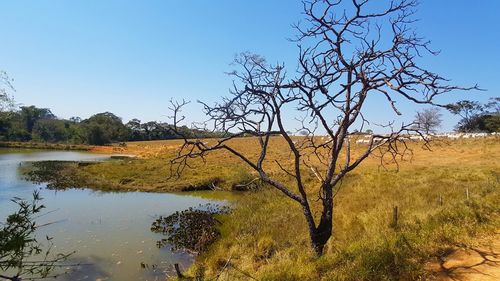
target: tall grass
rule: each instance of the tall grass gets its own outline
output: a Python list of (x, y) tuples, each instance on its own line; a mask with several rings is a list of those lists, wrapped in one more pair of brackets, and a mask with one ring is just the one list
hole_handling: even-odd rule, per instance
[[(252, 193), (238, 199), (235, 211), (224, 219), (222, 239), (215, 244), (210, 251), (201, 256), (192, 270), (202, 267), (208, 277), (218, 276), (222, 271), (221, 280), (249, 279), (239, 271), (245, 272), (260, 280), (416, 280), (427, 278), (424, 263), (432, 257), (445, 253), (452, 246), (473, 244), (476, 236), (499, 228), (500, 201), (499, 184), (493, 173), (487, 169), (474, 171), (463, 169), (451, 169), (445, 172), (425, 172), (420, 170), (397, 173), (366, 171), (362, 177), (350, 180), (336, 198), (334, 216), (334, 234), (323, 257), (316, 259), (310, 249), (305, 223), (300, 208), (272, 189)], [(471, 180), (466, 184), (443, 184), (442, 177), (452, 178), (457, 173), (469, 175)], [(398, 206), (400, 211), (398, 227), (391, 227), (392, 206)], [(229, 258), (233, 267), (221, 268)], [(464, 189), (467, 185), (471, 196), (467, 200)], [(444, 197), (443, 205), (439, 203), (439, 194)]]
[[(209, 279), (217, 277), (221, 280), (248, 280), (249, 276), (261, 280), (421, 280), (429, 277), (424, 264), (433, 257), (445, 254), (453, 247), (474, 244), (478, 236), (487, 235), (500, 227), (500, 163), (493, 157), (498, 156), (500, 147), (498, 142), (490, 140), (435, 146), (436, 152), (416, 151), (412, 161), (401, 163), (399, 169), (381, 170), (374, 159), (353, 173), (345, 180), (335, 200), (334, 215), (334, 235), (327, 245), (325, 255), (317, 260), (310, 249), (305, 220), (298, 205), (273, 189), (267, 188), (259, 192), (253, 192), (239, 198), (234, 212), (223, 218), (222, 237), (208, 252), (200, 256), (190, 272)], [(399, 214), (398, 227), (391, 227), (393, 206), (398, 206)], [(313, 197), (316, 190), (310, 189), (310, 193)], [(316, 180), (311, 176), (310, 181)]]

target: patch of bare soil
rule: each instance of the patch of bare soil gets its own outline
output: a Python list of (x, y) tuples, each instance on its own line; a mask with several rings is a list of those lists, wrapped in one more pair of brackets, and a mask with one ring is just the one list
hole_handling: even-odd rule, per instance
[(426, 265), (427, 269), (432, 272), (434, 276), (433, 280), (442, 281), (487, 281), (500, 280), (500, 230), (494, 236), (480, 241), (479, 246), (475, 247), (459, 248), (455, 249), (445, 256), (437, 258)]

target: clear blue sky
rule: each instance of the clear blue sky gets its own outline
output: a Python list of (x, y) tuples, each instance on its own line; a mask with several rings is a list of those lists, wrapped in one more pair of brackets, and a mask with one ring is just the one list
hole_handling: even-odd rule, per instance
[[(223, 73), (232, 69), (229, 65), (235, 53), (247, 50), (264, 55), (271, 61), (283, 61), (293, 67), (297, 52), (296, 46), (285, 39), (295, 35), (291, 25), (302, 18), (300, 2), (291, 0), (270, 1), (266, 0), (253, 1), (190, 1), (186, 0), (168, 1), (57, 1), (53, 0), (27, 1), (12, 1), (0, 0), (0, 69), (6, 71), (14, 81), (16, 102), (50, 108), (59, 117), (79, 116), (85, 118), (98, 112), (111, 111), (127, 121), (132, 118), (166, 121), (168, 102), (170, 98), (213, 101), (226, 94), (232, 80)], [(462, 85), (478, 84), (488, 92), (459, 93), (440, 100), (445, 103), (467, 98), (485, 102), (489, 97), (500, 96), (500, 70), (500, 24), (499, 20), (500, 0), (468, 1), (464, 0), (434, 1), (428, 0), (421, 3), (417, 15), (421, 21), (417, 24), (419, 34), (431, 40), (434, 48), (442, 51), (441, 56), (425, 59), (425, 65)], [(367, 107), (367, 115), (379, 123), (392, 118), (390, 110), (384, 110), (375, 102)], [(192, 121), (204, 119), (200, 109), (192, 106), (187, 113)], [(442, 130), (451, 130), (457, 119), (447, 114)], [(403, 104), (403, 111), (410, 120), (419, 108)]]

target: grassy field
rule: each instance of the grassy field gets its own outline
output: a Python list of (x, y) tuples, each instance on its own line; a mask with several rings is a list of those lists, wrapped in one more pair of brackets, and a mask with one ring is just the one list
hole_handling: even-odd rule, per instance
[[(246, 165), (229, 153), (221, 151), (208, 155), (206, 162), (200, 161), (191, 162), (193, 169), (186, 169), (181, 178), (170, 178), (170, 168), (169, 161), (176, 153), (181, 141), (177, 140), (166, 141), (132, 142), (123, 148), (111, 147), (96, 147), (92, 151), (101, 152), (110, 152), (137, 155), (136, 159), (126, 159), (119, 161), (106, 162), (86, 167), (79, 171), (87, 177), (101, 180), (113, 187), (118, 188), (136, 189), (148, 191), (180, 191), (213, 188), (214, 184), (219, 189), (230, 190), (236, 184), (246, 182), (257, 177)], [(359, 177), (371, 171), (380, 171), (393, 173), (398, 176), (398, 169), (400, 173), (409, 172), (428, 171), (444, 173), (450, 169), (457, 169), (471, 167), (481, 167), (498, 172), (500, 152), (500, 139), (496, 138), (476, 140), (463, 140), (448, 142), (437, 141), (433, 143), (430, 150), (424, 149), (420, 143), (413, 143), (410, 147), (413, 151), (413, 155), (407, 153), (404, 160), (400, 161), (398, 166), (391, 164), (381, 167), (379, 158), (373, 157), (366, 160), (350, 177)], [(268, 159), (265, 165), (270, 174), (286, 182), (292, 184), (291, 180), (284, 176), (273, 160), (278, 160), (286, 167), (292, 164), (291, 154), (286, 148), (285, 142), (276, 137), (271, 143)], [(253, 155), (255, 159), (258, 154), (258, 146), (255, 139), (245, 138), (232, 141), (232, 146), (248, 155)], [(310, 184), (313, 192), (318, 183), (311, 170), (305, 170), (306, 181)], [(459, 180), (460, 175), (455, 175), (453, 179), (443, 178), (439, 180)], [(422, 175), (415, 174), (416, 179), (423, 180)], [(359, 145), (359, 151), (364, 147)]]
[[(222, 237), (197, 259), (196, 263), (188, 270), (187, 275), (213, 280), (248, 280), (252, 278), (260, 280), (424, 280), (432, 278), (425, 269), (426, 260), (449, 253), (454, 247), (474, 245), (479, 237), (489, 235), (500, 228), (500, 138), (474, 140), (438, 141), (433, 143), (429, 152), (418, 142), (410, 144), (414, 156), (408, 155), (396, 165), (390, 164), (382, 168), (378, 158), (371, 157), (345, 179), (335, 200), (334, 215), (334, 235), (327, 245), (325, 255), (316, 260), (310, 248), (305, 221), (299, 205), (269, 187), (263, 186), (259, 190), (246, 192), (234, 197), (234, 212), (220, 217)], [(179, 141), (131, 142), (120, 152), (140, 156), (136, 159), (124, 159), (80, 167), (75, 172), (94, 183), (95, 188), (134, 189), (157, 192), (214, 189), (231, 190), (238, 184), (252, 180), (256, 175), (228, 153), (218, 152), (208, 156), (205, 163), (198, 161), (178, 179), (169, 178), (169, 161), (175, 154)], [(278, 159), (291, 166), (290, 153), (278, 137), (272, 141), (267, 167), (271, 175), (293, 186), (291, 180), (281, 173), (271, 160)], [(250, 155), (257, 156), (257, 144), (254, 138), (233, 140), (232, 145)], [(312, 172), (305, 170), (307, 190), (311, 197), (317, 196), (318, 182)], [(399, 207), (399, 227), (390, 227), (393, 206)], [(313, 210), (318, 210), (318, 206), (313, 204)]]
[[(334, 221), (334, 234), (323, 257), (316, 260), (310, 250), (306, 227), (300, 208), (274, 190), (268, 189), (258, 192), (253, 192), (239, 198), (234, 212), (223, 220), (222, 239), (213, 246), (210, 251), (201, 256), (191, 271), (192, 275), (205, 275), (208, 279), (219, 276), (219, 280), (249, 279), (248, 275), (260, 280), (418, 280), (431, 278), (425, 268), (425, 263), (433, 257), (448, 254), (454, 247), (474, 245), (478, 236), (488, 235), (499, 229), (500, 217), (500, 143), (498, 139), (470, 141), (460, 141), (449, 144), (437, 143), (432, 147), (433, 151), (426, 151), (415, 145), (412, 161), (402, 162), (397, 172), (392, 165), (388, 170), (380, 169), (377, 159), (371, 159), (349, 176), (335, 200)], [(390, 227), (393, 206), (398, 206), (400, 213), (399, 228)], [(314, 194), (314, 176), (309, 174), (312, 188), (309, 193)], [(468, 189), (469, 199), (465, 196)]]

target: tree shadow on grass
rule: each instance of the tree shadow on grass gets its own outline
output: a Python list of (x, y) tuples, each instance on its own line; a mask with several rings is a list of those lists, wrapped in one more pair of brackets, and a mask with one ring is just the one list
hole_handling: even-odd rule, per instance
[(500, 250), (489, 247), (470, 247), (454, 249), (439, 257), (438, 257), (436, 261), (430, 263), (428, 267), (434, 274), (437, 280), (451, 280), (455, 281), (478, 280), (500, 280)]

